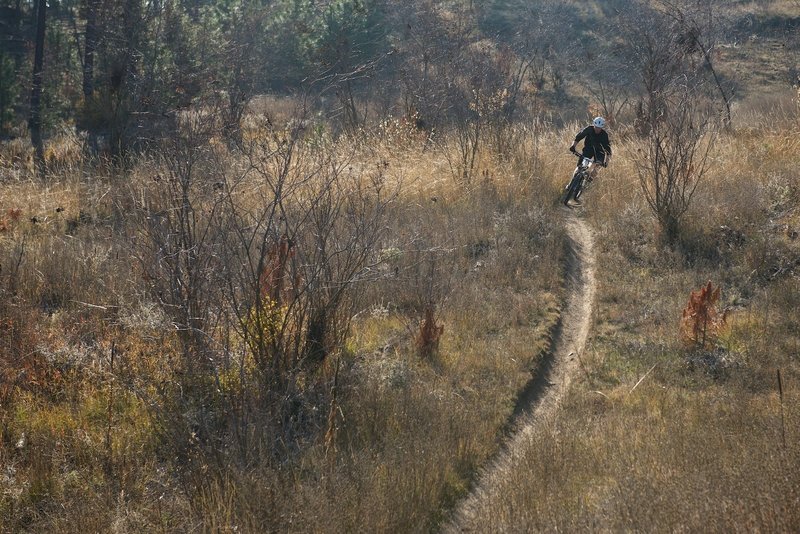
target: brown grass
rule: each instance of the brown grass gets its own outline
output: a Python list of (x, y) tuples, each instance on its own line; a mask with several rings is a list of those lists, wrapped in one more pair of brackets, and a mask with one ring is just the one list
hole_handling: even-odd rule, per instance
[[(131, 215), (161, 170), (149, 160), (116, 177), (100, 168), (88, 179), (81, 178), (67, 149), (55, 151), (48, 184), (25, 179), (3, 183), (0, 194), (2, 213), (14, 212), (0, 236), (3, 318), (14, 325), (2, 331), (4, 355), (30, 354), (32, 363), (12, 358), (1, 376), (14, 376), (14, 386), (3, 393), (0, 488), (0, 530), (223, 530), (350, 531), (425, 530), (434, 528), (468, 487), (477, 468), (495, 451), (517, 393), (525, 385), (558, 316), (561, 280), (562, 235), (551, 209), (556, 193), (546, 171), (531, 177), (530, 158), (537, 148), (527, 144), (514, 159), (499, 163), (489, 149), (478, 154), (475, 179), (468, 187), (455, 181), (443, 151), (403, 124), (390, 124), (367, 141), (342, 141), (341, 151), (352, 154), (352, 170), (381, 167), (388, 185), (401, 191), (388, 219), (389, 229), (382, 250), (384, 275), (380, 284), (363, 284), (364, 309), (355, 316), (352, 335), (342, 355), (336, 406), (329, 415), (328, 435), (313, 436), (279, 462), (266, 453), (252, 452), (255, 465), (242, 466), (195, 448), (196, 435), (176, 426), (183, 414), (172, 414), (178, 384), (187, 383), (180, 371), (177, 340), (164, 314), (146, 293), (144, 280), (131, 255), (131, 243), (144, 237)], [(438, 349), (421, 360), (413, 342), (427, 303), (437, 306)], [(240, 189), (241, 206), (257, 206), (262, 186), (255, 182)], [(235, 374), (222, 374), (220, 384), (232, 394), (245, 386)], [(242, 168), (237, 161), (228, 161), (232, 173)], [(215, 157), (233, 158), (223, 149)]]
[[(498, 157), (489, 145), (480, 152), (470, 184), (459, 183), (450, 169), (447, 143), (435, 143), (398, 121), (360, 140), (339, 139), (341, 152), (352, 154), (351, 172), (380, 168), (388, 185), (400, 191), (386, 220), (387, 232), (379, 248), (378, 282), (358, 286), (362, 302), (338, 361), (319, 371), (332, 377), (338, 367), (336, 403), (331, 410), (321, 394), (308, 401), (321, 422), (277, 459), (268, 443), (238, 462), (226, 446), (209, 451), (176, 408), (201, 410), (179, 402), (183, 384), (177, 337), (131, 258), (131, 244), (144, 235), (130, 216), (161, 170), (148, 160), (126, 172), (100, 168), (83, 179), (65, 147), (47, 185), (21, 177), (0, 184), (0, 210), (6, 230), (0, 233), (0, 376), (4, 380), (0, 395), (0, 531), (155, 531), (210, 530), (321, 532), (434, 530), (473, 483), (477, 469), (496, 453), (515, 400), (547, 344), (562, 302), (563, 242), (556, 202), (575, 161), (565, 150), (576, 128), (526, 130), (515, 152)], [(699, 191), (675, 248), (662, 248), (635, 176), (636, 142), (616, 140), (614, 162), (586, 192), (584, 214), (596, 231), (599, 290), (593, 337), (559, 417), (532, 434), (523, 469), (509, 479), (505, 502), (485, 518), (490, 531), (561, 530), (797, 530), (798, 446), (797, 287), (800, 188), (796, 181), (797, 122), (789, 119), (767, 123), (752, 122), (719, 141), (710, 175)], [(710, 278), (726, 288), (719, 306), (731, 309), (729, 326), (703, 355), (685, 352), (679, 340), (680, 315), (688, 293)], [(196, 384), (216, 410), (253, 382), (252, 364), (220, 373), (218, 384)], [(437, 349), (421, 359), (414, 339), (429, 307), (434, 306)], [(265, 192), (256, 181), (244, 184), (238, 200), (244, 208), (258, 206)], [(775, 368), (783, 373), (787, 447), (783, 447)], [(244, 165), (222, 146), (212, 151), (229, 172), (240, 172)], [(332, 143), (321, 128), (315, 142)], [(220, 168), (207, 164), (208, 181)]]
[[(557, 420), (542, 424), (520, 456), (522, 468), (508, 480), (500, 507), (487, 511), (483, 528), (495, 531), (794, 531), (800, 527), (797, 505), (800, 487), (797, 384), (800, 373), (796, 358), (800, 337), (796, 322), (800, 245), (790, 227), (796, 220), (800, 199), (795, 178), (796, 116), (762, 127), (756, 124), (718, 142), (711, 174), (701, 187), (676, 247), (663, 249), (630, 167), (636, 143), (617, 143), (615, 161), (587, 193), (585, 210), (597, 233), (599, 291), (593, 338), (581, 361), (585, 364)], [(679, 335), (680, 320), (687, 293), (711, 278), (726, 288), (718, 307), (729, 310), (729, 331), (721, 333), (713, 348), (700, 355), (683, 349)], [(782, 422), (776, 368), (785, 376), (783, 405), (787, 418), (786, 447), (782, 443)]]
[[(628, 395), (629, 386), (604, 390), (604, 396), (588, 390), (576, 393), (564, 408), (564, 416), (532, 437), (517, 475), (508, 481), (508, 497), (497, 509), (488, 511), (485, 524), (499, 531), (676, 531), (796, 531), (800, 518), (794, 505), (798, 498), (798, 461), (800, 453), (795, 435), (794, 444), (783, 450), (780, 443), (780, 421), (774, 396), (766, 396), (759, 401), (731, 390), (730, 386), (709, 386), (700, 392), (665, 386), (657, 378)], [(796, 395), (789, 408), (797, 410)]]

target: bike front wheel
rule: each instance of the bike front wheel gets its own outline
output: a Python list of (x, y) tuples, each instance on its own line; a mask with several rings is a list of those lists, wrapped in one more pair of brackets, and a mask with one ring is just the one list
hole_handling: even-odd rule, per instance
[(566, 207), (571, 199), (576, 199), (580, 193), (582, 178), (581, 173), (575, 173), (575, 174), (568, 185), (562, 201)]

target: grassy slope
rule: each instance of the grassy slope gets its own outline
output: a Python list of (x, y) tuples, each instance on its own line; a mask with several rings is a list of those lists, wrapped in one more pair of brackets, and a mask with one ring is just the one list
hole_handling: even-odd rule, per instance
[[(800, 499), (800, 395), (799, 327), (796, 314), (800, 301), (798, 226), (800, 222), (800, 190), (793, 155), (799, 150), (800, 110), (787, 74), (797, 69), (797, 38), (784, 27), (796, 25), (797, 5), (779, 1), (766, 9), (745, 4), (735, 7), (751, 34), (733, 36), (737, 46), (723, 46), (715, 57), (720, 73), (737, 85), (733, 132), (717, 140), (712, 170), (698, 192), (677, 250), (662, 249), (632, 166), (638, 144), (618, 141), (614, 166), (605, 173), (587, 197), (586, 215), (597, 231), (599, 291), (593, 338), (582, 359), (581, 376), (564, 404), (561, 419), (537, 432), (521, 455), (523, 468), (507, 481), (504, 503), (485, 518), (484, 528), (495, 531), (676, 531), (797, 531), (800, 525), (796, 504)], [(679, 339), (680, 316), (690, 293), (709, 280), (723, 287), (722, 305), (732, 310), (716, 356), (706, 359), (685, 350)], [(778, 395), (776, 371), (781, 369), (784, 398)]]
[[(527, 166), (500, 164), (485, 157), (480, 166), (491, 173), (468, 188), (454, 185), (441, 153), (410, 151), (394, 153), (383, 145), (365, 160), (388, 159), (392, 175), (408, 184), (392, 218), (398, 245), (409, 231), (455, 250), (439, 263), (435, 281), (444, 296), (439, 319), (446, 329), (434, 361), (420, 361), (413, 348), (415, 317), (408, 312), (419, 298), (418, 281), (377, 290), (355, 327), (334, 454), (320, 442), (291, 464), (210, 474), (198, 465), (199, 492), (186, 492), (166, 459), (156, 457), (150, 414), (131, 392), (116, 390), (109, 434), (110, 342), (115, 339), (127, 356), (123, 373), (161, 381), (171, 348), (154, 310), (138, 298), (129, 260), (110, 251), (125, 250), (123, 237), (109, 230), (125, 224), (125, 185), (146, 186), (146, 175), (81, 179), (76, 167), (47, 189), (24, 181), (3, 184), (1, 210), (21, 208), (20, 218), (0, 238), (3, 283), (20, 289), (20, 299), (3, 304), (2, 354), (40, 354), (48, 365), (27, 370), (36, 380), (2, 411), (0, 530), (183, 530), (194, 526), (298, 531), (423, 530), (434, 525), (465, 490), (475, 469), (496, 449), (497, 436), (559, 310), (561, 236), (552, 207), (559, 182), (570, 170), (562, 148), (572, 132), (552, 132), (542, 139), (534, 177)], [(587, 216), (598, 232), (600, 294), (592, 347), (584, 356), (585, 373), (566, 402), (562, 420), (533, 438), (529, 468), (509, 483), (509, 505), (488, 519), (493, 528), (594, 529), (797, 530), (798, 444), (798, 332), (797, 240), (791, 237), (800, 224), (796, 170), (797, 118), (781, 90), (771, 106), (753, 98), (740, 106), (736, 120), (753, 127), (721, 145), (717, 167), (699, 195), (680, 251), (660, 250), (630, 164), (634, 147), (620, 146), (617, 161), (587, 199)], [(678, 319), (689, 293), (708, 279), (723, 285), (723, 301), (736, 309), (722, 343), (732, 364), (717, 372), (702, 364), (690, 366), (677, 338)], [(779, 84), (772, 65), (758, 60), (762, 38), (722, 52), (725, 72), (760, 73), (742, 95), (755, 96)], [(785, 379), (786, 449), (781, 446), (780, 404), (775, 391), (775, 369), (780, 367)], [(122, 295), (120, 315), (71, 302), (108, 303), (108, 295)], [(69, 144), (53, 148), (55, 160), (73, 159)], [(742, 233), (744, 241), (730, 240), (721, 224)], [(18, 176), (10, 159), (2, 164), (5, 176)], [(629, 390), (654, 363), (656, 367), (632, 394)], [(21, 249), (26, 259), (18, 272), (12, 268)]]
[[(635, 144), (618, 143), (617, 161), (590, 193), (586, 215), (597, 230), (599, 291), (593, 338), (584, 356), (580, 380), (565, 403), (561, 418), (551, 427), (541, 429), (523, 454), (526, 467), (508, 484), (505, 502), (485, 524), (493, 529), (514, 531), (545, 530), (739, 531), (744, 530), (796, 531), (800, 526), (797, 506), (800, 483), (800, 410), (798, 349), (800, 336), (796, 312), (800, 303), (798, 276), (800, 245), (795, 231), (800, 220), (800, 188), (792, 155), (799, 149), (797, 111), (792, 119), (781, 114), (764, 121), (764, 127), (745, 128), (719, 140), (712, 170), (697, 195), (680, 244), (675, 251), (660, 247), (650, 214), (641, 197), (630, 158), (635, 154)], [(709, 280), (722, 287), (722, 305), (732, 310), (719, 344), (719, 352), (712, 358), (685, 351), (679, 339), (680, 314), (691, 292)], [(778, 393), (776, 371), (781, 370), (784, 388), (783, 409)], [(652, 372), (633, 389), (652, 367)]]
[[(114, 485), (103, 471), (108, 382), (102, 373), (89, 373), (82, 365), (101, 366), (113, 334), (103, 330), (101, 314), (67, 305), (50, 319), (39, 310), (16, 311), (28, 324), (37, 348), (52, 353), (60, 375), (52, 394), (21, 395), (14, 416), (4, 415), (3, 464), (9, 468), (3, 480), (5, 528), (107, 528), (113, 523), (132, 530), (163, 524), (169, 529), (201, 522), (207, 526), (239, 524), (250, 530), (273, 524), (291, 530), (336, 531), (368, 526), (377, 530), (418, 529), (435, 524), (441, 509), (465, 491), (472, 472), (494, 449), (498, 432), (555, 316), (559, 241), (548, 206), (521, 179), (482, 184), (465, 196), (441, 180), (402, 201), (397, 221), (423, 214), (430, 228), (457, 228), (455, 243), (469, 251), (456, 256), (446, 269), (471, 272), (463, 279), (447, 272), (439, 276), (451, 289), (440, 318), (446, 329), (437, 361), (421, 362), (414, 354), (408, 320), (394, 309), (377, 309), (357, 323), (352, 378), (343, 401), (337, 459), (333, 464), (322, 445), (312, 448), (294, 468), (232, 474), (210, 484), (190, 512), (184, 495), (154, 462), (136, 462), (151, 455), (146, 417), (132, 396), (118, 393), (113, 426)], [(653, 227), (621, 150), (617, 165), (592, 192), (588, 216), (598, 230), (600, 290), (594, 342), (584, 361), (587, 373), (565, 407), (563, 420), (535, 438), (530, 469), (511, 482), (510, 494), (524, 499), (490, 520), (526, 527), (671, 529), (681, 527), (796, 529), (797, 445), (797, 324), (792, 312), (799, 305), (795, 274), (780, 271), (797, 257), (797, 246), (788, 229), (799, 223), (788, 138), (761, 130), (747, 133), (752, 155), (744, 166), (725, 159), (700, 195), (683, 252), (660, 251), (653, 238)], [(725, 303), (739, 306), (724, 341), (734, 365), (717, 377), (702, 365), (690, 370), (677, 340), (677, 319), (689, 293), (708, 278), (723, 285)], [(125, 272), (107, 257), (85, 266), (86, 243), (103, 242), (84, 229), (79, 243), (61, 237), (66, 224), (49, 221), (45, 227), (24, 223), (28, 251), (37, 251), (36, 270), (66, 281), (60, 291), (84, 302), (105, 302), (93, 290), (97, 271)], [(79, 206), (94, 205), (104, 192), (75, 181), (46, 191), (6, 189), (3, 204), (27, 199), (22, 220), (51, 211), (54, 199), (66, 206), (65, 221), (78, 216)], [(780, 420), (774, 384), (774, 368), (782, 368), (786, 382), (787, 450), (780, 446)], [(28, 270), (28, 302), (42, 304), (48, 293)], [(723, 223), (745, 234), (744, 244), (730, 245), (717, 230)], [(133, 358), (129, 365), (158, 377), (157, 358)], [(562, 165), (537, 185), (552, 196)], [(654, 363), (659, 365), (632, 395), (627, 392)], [(5, 236), (6, 265), (13, 262), (14, 240)], [(64, 373), (68, 357), (83, 363)], [(544, 158), (559, 161), (556, 152)]]
[[(799, 263), (800, 192), (794, 156), (800, 148), (800, 109), (786, 74), (797, 67), (794, 41), (780, 30), (786, 22), (758, 13), (753, 18), (771, 30), (719, 51), (717, 68), (737, 83), (733, 133), (722, 135), (715, 144), (714, 166), (699, 190), (677, 250), (663, 249), (639, 187), (631, 158), (636, 157), (636, 143), (617, 143), (615, 163), (592, 190), (586, 215), (597, 230), (599, 292), (593, 339), (584, 357), (581, 376), (556, 423), (540, 430), (523, 453), (526, 468), (508, 482), (506, 502), (484, 524), (493, 530), (780, 531), (797, 531), (800, 524), (796, 503), (800, 500), (800, 394), (800, 331), (796, 314), (800, 302)], [(719, 354), (707, 359), (686, 351), (679, 340), (680, 315), (689, 295), (709, 280), (722, 287), (722, 306), (730, 310), (728, 326), (721, 334)], [(778, 393), (777, 370), (783, 379), (783, 399)]]
[[(335, 441), (320, 438), (289, 462), (240, 468), (199, 457), (173, 462), (169, 438), (161, 432), (157, 417), (165, 408), (146, 404), (162, 384), (172, 381), (172, 360), (177, 357), (171, 330), (143, 292), (127, 236), (134, 232), (130, 196), (148, 188), (154, 169), (147, 163), (125, 175), (82, 178), (80, 157), (65, 148), (59, 160), (65, 165), (47, 188), (26, 180), (7, 182), (0, 192), (5, 227), (0, 236), (3, 266), (16, 266), (2, 270), (5, 296), (0, 334), (3, 372), (0, 521), (0, 530), (83, 530), (222, 529), (310, 531), (429, 529), (467, 488), (475, 469), (494, 453), (517, 394), (526, 383), (558, 317), (563, 239), (551, 209), (555, 183), (545, 171), (531, 177), (530, 166), (498, 162), (483, 154), (477, 176), (469, 186), (454, 181), (442, 149), (423, 151), (419, 138), (387, 140), (372, 139), (357, 161), (371, 167), (378, 161), (401, 191), (389, 218), (385, 247), (400, 276), (366, 288), (366, 308), (357, 316), (342, 371)], [(444, 327), (439, 350), (431, 359), (421, 359), (414, 344), (421, 303), (431, 298), (437, 303), (437, 319)], [(528, 141), (518, 154), (528, 161), (535, 148)], [(115, 369), (110, 368), (111, 350), (117, 351)]]

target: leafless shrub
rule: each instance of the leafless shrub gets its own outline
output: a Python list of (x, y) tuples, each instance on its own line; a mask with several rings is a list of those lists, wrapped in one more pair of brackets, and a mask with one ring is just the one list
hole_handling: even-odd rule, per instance
[(187, 115), (181, 132), (163, 145), (156, 158), (156, 168), (147, 194), (142, 190), (137, 213), (142, 234), (134, 247), (134, 252), (152, 294), (170, 318), (179, 336), (187, 371), (210, 367), (209, 324), (216, 311), (215, 271), (218, 267), (216, 250), (219, 244), (214, 223), (215, 216), (221, 205), (220, 197), (213, 195), (211, 183), (200, 175), (201, 160), (207, 153), (207, 144), (216, 121), (200, 112)]
[[(630, 63), (638, 74), (643, 96), (637, 105), (636, 133), (646, 141), (646, 151), (638, 154), (634, 161), (642, 190), (649, 205), (657, 220), (664, 239), (667, 243), (674, 243), (679, 234), (679, 222), (688, 209), (698, 184), (707, 170), (708, 155), (713, 137), (711, 117), (702, 92), (703, 80), (691, 66), (690, 50), (685, 45), (680, 34), (672, 31), (672, 24), (667, 16), (642, 4), (636, 4), (629, 15), (621, 19), (620, 27), (630, 43), (627, 49)], [(647, 16), (652, 19), (647, 25), (638, 24), (634, 17)]]
[(678, 236), (680, 220), (689, 208), (693, 196), (708, 167), (708, 158), (711, 146), (709, 138), (713, 136), (708, 118), (698, 109), (697, 98), (691, 87), (679, 87), (674, 94), (663, 100), (660, 113), (649, 120), (649, 132), (646, 138), (646, 152), (639, 154), (635, 161), (641, 187), (647, 201), (658, 222), (666, 242), (673, 243)]
[(426, 308), (424, 314), (424, 318), (416, 339), (417, 348), (420, 355), (424, 358), (429, 358), (438, 351), (439, 342), (444, 330), (444, 326), (436, 323), (435, 310), (432, 308)]
[(724, 108), (724, 126), (731, 126), (731, 108), (732, 90), (721, 77), (715, 64), (715, 52), (722, 16), (725, 10), (715, 2), (705, 2), (701, 4), (669, 0), (661, 0), (660, 10), (674, 22), (673, 32), (678, 38), (678, 44), (693, 64), (695, 63), (695, 56), (699, 56), (711, 75), (714, 84), (723, 102)]
[[(369, 278), (375, 244), (381, 233), (381, 221), (393, 193), (384, 184), (383, 169), (379, 166), (371, 171), (353, 172), (346, 156), (337, 155), (334, 148), (303, 141), (300, 130), (281, 131), (265, 125), (264, 135), (258, 138), (247, 148), (248, 174), (237, 182), (228, 183), (225, 194), (228, 239), (224, 247), (226, 297), (238, 320), (237, 328), (251, 348), (257, 365), (275, 380), (280, 380), (301, 369), (313, 372), (333, 353), (347, 331), (348, 313), (352, 287)], [(273, 332), (260, 322), (254, 331), (245, 326), (253, 309), (265, 310), (272, 309)], [(245, 202), (243, 190), (253, 184), (257, 189), (255, 196)]]
[(459, 65), (470, 42), (470, 30), (465, 21), (468, 16), (465, 10), (455, 7), (452, 16), (445, 16), (443, 7), (431, 2), (404, 3), (398, 14), (398, 22), (407, 26), (399, 52), (402, 77), (404, 116), (414, 117), (418, 127), (430, 132), (437, 131), (446, 125), (450, 107), (454, 105), (452, 83), (459, 75)]
[[(326, 404), (335, 399), (332, 374), (363, 286), (376, 279), (377, 244), (384, 230), (386, 210), (396, 192), (386, 184), (383, 164), (372, 167), (352, 164), (350, 150), (307, 132), (301, 119), (288, 127), (276, 126), (266, 118), (243, 134), (239, 155), (219, 154), (212, 149), (218, 122), (209, 110), (187, 117), (181, 131), (148, 166), (154, 169), (146, 190), (135, 192), (138, 232), (132, 248), (151, 295), (175, 328), (183, 360), (156, 393), (143, 393), (152, 408), (163, 443), (186, 461), (196, 456), (225, 470), (229, 462), (262, 462), (299, 451), (325, 429)], [(202, 491), (202, 481), (192, 476), (186, 479), (191, 492)]]

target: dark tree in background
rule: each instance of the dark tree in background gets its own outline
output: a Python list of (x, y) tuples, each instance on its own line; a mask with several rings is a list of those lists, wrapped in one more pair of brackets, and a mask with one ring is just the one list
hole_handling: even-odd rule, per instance
[(47, 4), (46, 0), (38, 0), (36, 15), (37, 23), (36, 27), (35, 50), (29, 120), (29, 126), (31, 141), (35, 150), (35, 159), (38, 171), (41, 175), (44, 171), (44, 150), (42, 136), (41, 103), (44, 74), (44, 52)]
[(22, 79), (30, 80), (30, 72), (25, 62), (29, 42), (28, 35), (29, 25), (32, 21), (25, 9), (30, 6), (19, 1), (8, 1), (4, 3), (0, 2), (0, 136), (12, 136), (18, 132), (14, 127), (20, 117), (22, 105), (21, 100), (28, 95), (27, 88)]
[(95, 80), (95, 56), (100, 35), (98, 24), (98, 13), (100, 6), (100, 0), (85, 0), (84, 6), (86, 21), (84, 44), (82, 89), (84, 100), (78, 127), (87, 131), (91, 143), (96, 147), (96, 133), (91, 120), (88, 116), (94, 96)]
[[(151, 149), (174, 134), (179, 114), (191, 107), (213, 109), (221, 123), (219, 130), (233, 148), (242, 142), (241, 122), (254, 95), (303, 95), (315, 118), (323, 120), (333, 134), (357, 134), (383, 120), (401, 115), (429, 134), (430, 143), (441, 133), (461, 132), (468, 157), (459, 164), (469, 173), (476, 136), (506, 154), (519, 130), (511, 127), (545, 118), (559, 125), (594, 112), (617, 118), (621, 124), (633, 122), (632, 111), (638, 109), (638, 125), (644, 134), (650, 117), (658, 115), (664, 80), (679, 71), (693, 80), (703, 79), (702, 94), (713, 101), (729, 123), (733, 82), (719, 71), (717, 48), (732, 27), (722, 2), (683, 0), (607, 0), (596, 3), (565, 3), (552, 0), (489, 0), (485, 2), (417, 0), (194, 0), (166, 1), (118, 0), (63, 0), (56, 2), (0, 0), (0, 128), (4, 134), (23, 135), (26, 118), (41, 163), (46, 133), (77, 127), (90, 147), (120, 157)], [(37, 22), (47, 9), (47, 24)], [(646, 63), (659, 67), (648, 71)]]
[(94, 91), (94, 59), (99, 37), (97, 22), (97, 14), (100, 2), (97, 0), (85, 0), (85, 6), (86, 22), (83, 67), (83, 93), (86, 100), (91, 99)]

